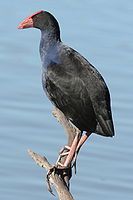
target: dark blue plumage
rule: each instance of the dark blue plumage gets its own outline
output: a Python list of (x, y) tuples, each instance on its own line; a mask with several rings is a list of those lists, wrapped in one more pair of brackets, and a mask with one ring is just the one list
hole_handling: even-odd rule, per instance
[(82, 131), (93, 132), (105, 136), (114, 136), (114, 129), (111, 111), (110, 100), (110, 96), (109, 91), (106, 84), (104, 80), (98, 71), (82, 56), (78, 52), (62, 43), (60, 37), (60, 31), (59, 26), (57, 21), (49, 12), (42, 11), (32, 16), (33, 23), (32, 26), (41, 30), (40, 53), (43, 67), (42, 80), (43, 87), (48, 97), (54, 105), (60, 109), (71, 122), (75, 125)]

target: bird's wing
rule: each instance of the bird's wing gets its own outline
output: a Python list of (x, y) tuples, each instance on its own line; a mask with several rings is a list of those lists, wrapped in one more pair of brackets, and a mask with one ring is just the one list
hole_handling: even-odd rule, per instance
[[(46, 81), (43, 81), (43, 85), (44, 89), (45, 90), (47, 95), (50, 99), (57, 107), (67, 113), (68, 105), (71, 106), (71, 110), (72, 109), (76, 110), (72, 112), (78, 113), (78, 109), (80, 114), (81, 112), (80, 108), (83, 108), (85, 104), (86, 105), (89, 100), (89, 102), (91, 101), (89, 95), (86, 95), (87, 92), (85, 84), (79, 76), (77, 70), (70, 66), (72, 63), (69, 65), (67, 62), (67, 69), (65, 70), (64, 66), (61, 65), (63, 64), (58, 64), (54, 63), (49, 66), (46, 74), (43, 74), (43, 76), (46, 76), (42, 79), (45, 80), (46, 78)], [(74, 107), (72, 108), (71, 104)]]
[(61, 64), (53, 63), (50, 64), (47, 69), (47, 72), (43, 74), (43, 87), (46, 92), (47, 95), (51, 101), (52, 102), (53, 102), (55, 106), (59, 108), (71, 122), (81, 130), (85, 130), (90, 129), (91, 132), (94, 132), (96, 125), (95, 115), (89, 95), (87, 95), (87, 91), (86, 86), (84, 82), (79, 76), (80, 70), (74, 67), (73, 66), (72, 62), (70, 61), (68, 56), (67, 62), (66, 60), (65, 62), (65, 66), (63, 62)]
[[(101, 134), (107, 136), (114, 136), (114, 131), (111, 111), (110, 102), (110, 97), (109, 92), (104, 80), (98, 71), (83, 57), (77, 52), (71, 48), (67, 48), (67, 51), (62, 55), (61, 59), (61, 64), (55, 64), (57, 63), (50, 64), (47, 76), (49, 80), (48, 82), (53, 86), (54, 93), (50, 95), (50, 90), (48, 93), (49, 98), (55, 103), (57, 107), (61, 106), (67, 109), (68, 104), (74, 105), (77, 110), (83, 107), (88, 104), (88, 112), (93, 112), (90, 108), (90, 103), (94, 110), (97, 121), (97, 127), (95, 131), (96, 133)], [(47, 84), (47, 92), (49, 86)]]
[(89, 95), (92, 102), (92, 105), (94, 109), (96, 117), (98, 122), (96, 131), (97, 133), (101, 132), (103, 135), (108, 136), (113, 136), (114, 134), (114, 129), (112, 117), (110, 101), (110, 96), (108, 88), (102, 76), (101, 75), (94, 66), (93, 66), (84, 58), (77, 52), (75, 52), (74, 55), (74, 59), (78, 61), (82, 67), (82, 71), (80, 76), (82, 80), (83, 80), (85, 84)]

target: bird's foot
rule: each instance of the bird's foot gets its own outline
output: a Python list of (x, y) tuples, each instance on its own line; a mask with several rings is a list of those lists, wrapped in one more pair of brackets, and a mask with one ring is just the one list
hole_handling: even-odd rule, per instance
[[(75, 169), (75, 174), (76, 172), (76, 162), (78, 153), (80, 149), (83, 144), (87, 139), (90, 135), (92, 133), (87, 132), (87, 133), (83, 135), (79, 138), (79, 135), (77, 134), (72, 143), (71, 147), (67, 146), (61, 149), (60, 153), (55, 165), (48, 171), (47, 176), (48, 189), (50, 193), (54, 195), (51, 188), (50, 177), (52, 173), (54, 173), (60, 176), (61, 176), (65, 183), (64, 177), (64, 173), (65, 171), (68, 175), (69, 173), (69, 180), (71, 177), (71, 170), (73, 166)], [(62, 158), (65, 156), (66, 156), (66, 158)], [(67, 184), (66, 185), (67, 187)]]
[(55, 173), (56, 169), (56, 167), (54, 165), (47, 173), (46, 179), (47, 181), (48, 190), (51, 194), (55, 196), (52, 190), (51, 186), (50, 177), (52, 173)]
[[(56, 166), (55, 164), (56, 168), (64, 170), (62, 169), (68, 169), (70, 167), (72, 168), (74, 167), (75, 175), (76, 173), (76, 162), (78, 153), (76, 150), (76, 152), (70, 166), (68, 168), (68, 166), (66, 166), (63, 164), (62, 164), (60, 160), (61, 160), (61, 158), (68, 155), (70, 150), (66, 152), (64, 152), (62, 151), (66, 149), (66, 145), (63, 149), (62, 147), (63, 150), (59, 152), (63, 152), (61, 153), (60, 153), (58, 158), (56, 162)], [(67, 146), (67, 149), (69, 149), (71, 148)]]
[[(78, 153), (81, 147), (91, 134), (90, 132), (86, 132), (85, 134), (81, 136), (82, 135), (77, 134), (74, 139), (72, 144), (71, 147), (67, 146), (64, 147), (60, 152), (59, 156), (57, 160), (56, 165), (60, 167), (58, 168), (64, 168), (68, 167), (72, 166), (70, 167), (75, 167), (75, 174), (76, 172), (76, 161)], [(63, 157), (66, 156), (65, 160), (63, 161), (65, 162), (60, 162), (62, 161), (62, 157)]]
[(67, 151), (65, 150), (69, 151), (71, 147), (67, 145), (66, 145), (60, 150), (59, 154), (61, 154), (65, 151)]
[(47, 181), (48, 190), (51, 194), (55, 196), (52, 190), (52, 186), (51, 188), (52, 183), (50, 179), (50, 178), (53, 172), (55, 176), (55, 174), (56, 174), (61, 177), (61, 178), (69, 189), (69, 184), (67, 183), (70, 183), (65, 181), (65, 176), (67, 175), (70, 180), (71, 176), (71, 167), (66, 167), (62, 165), (58, 166), (60, 165), (56, 166), (58, 165), (53, 165), (49, 170), (47, 173), (46, 179)]
[(61, 160), (65, 155), (66, 157), (69, 153), (70, 149), (70, 147), (66, 145), (60, 150), (58, 158), (56, 162), (56, 166), (58, 166), (60, 167), (58, 168), (63, 167), (63, 163), (62, 165)]
[[(72, 147), (66, 146), (60, 151), (59, 156), (56, 162), (56, 166), (60, 169), (72, 168), (72, 166), (76, 166), (76, 164), (74, 164), (76, 160), (77, 156), (75, 155), (77, 155), (76, 150), (78, 145), (79, 139), (79, 135), (77, 134), (73, 141), (72, 145), (70, 146)], [(73, 161), (74, 158), (74, 163)]]

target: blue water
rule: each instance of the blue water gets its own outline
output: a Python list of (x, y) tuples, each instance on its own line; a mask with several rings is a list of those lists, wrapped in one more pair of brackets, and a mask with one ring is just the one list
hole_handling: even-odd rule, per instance
[(115, 126), (116, 135), (113, 139), (92, 135), (80, 152), (77, 165), (78, 169), (77, 175), (72, 178), (71, 190), (75, 200), (133, 200), (133, 135), (132, 131), (133, 123), (133, 44), (133, 0), (114, 0), (110, 1), (102, 0), (83, 0), (85, 1), (75, 0), (71, 1), (53, 0), (34, 0), (12, 1), (6, 0), (0, 2), (0, 68), (0, 200), (57, 199), (48, 194), (45, 180), (46, 172), (35, 164), (27, 154), (27, 149), (29, 148), (43, 155), (44, 154), (48, 157), (51, 163), (55, 162), (59, 149), (67, 142), (62, 128), (51, 115), (52, 106), (44, 94), (41, 85), (41, 65), (38, 48), (40, 37), (39, 31), (34, 29), (20, 30), (15, 27), (27, 16), (41, 9), (46, 10), (54, 14), (60, 23), (62, 39), (64, 42), (77, 50), (87, 58), (103, 75), (110, 89), (112, 101), (112, 108)]

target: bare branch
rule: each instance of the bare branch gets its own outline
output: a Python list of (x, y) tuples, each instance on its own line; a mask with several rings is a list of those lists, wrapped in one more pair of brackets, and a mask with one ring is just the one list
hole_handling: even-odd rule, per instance
[[(53, 185), (55, 188), (57, 192), (59, 199), (60, 200), (74, 200), (71, 194), (66, 186), (62, 180), (59, 176), (59, 175), (53, 172), (50, 176), (50, 180)], [(38, 165), (44, 168), (48, 171), (52, 168), (52, 166), (45, 157), (40, 156), (39, 154), (35, 153), (31, 150), (28, 150), (28, 152), (29, 154)]]
[[(71, 164), (68, 168), (64, 169), (53, 168), (53, 167), (48, 161), (45, 157), (43, 157), (36, 153), (30, 150), (28, 150), (28, 152), (29, 154), (38, 165), (46, 169), (50, 174), (48, 184), (49, 188), (48, 188), (51, 193), (52, 193), (51, 187), (50, 184), (51, 182), (55, 188), (57, 192), (59, 199), (60, 200), (74, 200), (70, 192), (69, 191), (69, 183), (72, 176), (72, 169)], [(68, 121), (64, 115), (59, 109), (55, 108), (54, 109), (53, 114), (61, 125), (64, 127), (66, 134), (67, 132), (68, 139), (67, 146), (71, 146), (76, 134), (80, 134), (80, 130), (76, 127), (69, 121)], [(66, 155), (59, 157), (59, 162), (63, 164), (65, 160), (67, 155)], [(62, 153), (66, 153), (66, 149), (64, 149)], [(55, 171), (52, 169), (56, 169)], [(50, 180), (50, 183), (49, 182)]]

